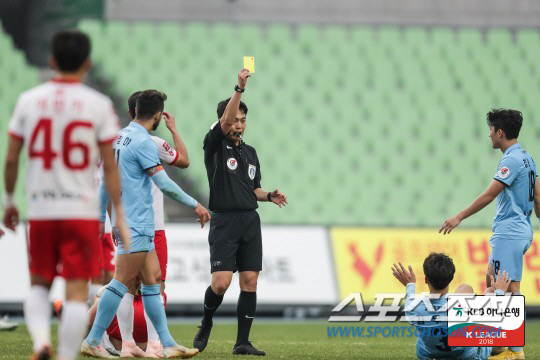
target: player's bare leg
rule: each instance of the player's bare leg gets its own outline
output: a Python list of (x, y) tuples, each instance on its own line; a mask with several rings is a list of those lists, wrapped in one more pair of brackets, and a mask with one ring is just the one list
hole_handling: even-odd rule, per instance
[(176, 343), (170, 334), (167, 324), (164, 307), (161, 301), (161, 273), (157, 256), (155, 251), (151, 251), (146, 258), (143, 266), (140, 272), (143, 284), (141, 287), (143, 298), (143, 304), (148, 316), (153, 324), (160, 338), (163, 348), (163, 357), (168, 358), (190, 358), (199, 353), (198, 349), (189, 349)]
[[(522, 347), (494, 347), (492, 351), (492, 355), (495, 355), (489, 358), (491, 359), (526, 359)], [(488, 264), (486, 275), (486, 283), (488, 288), (492, 286), (490, 276), (493, 276), (495, 279), (494, 267), (492, 264)], [(511, 292), (513, 294), (520, 294), (520, 282), (512, 281), (508, 288), (508, 292)]]
[(232, 271), (217, 271), (212, 273), (211, 285), (207, 289), (205, 293), (203, 309), (203, 317), (193, 341), (193, 346), (202, 352), (206, 348), (213, 325), (213, 316), (215, 312), (221, 304), (225, 293), (231, 284), (233, 273)]
[(120, 302), (124, 295), (128, 290), (127, 283), (128, 285), (137, 277), (139, 270), (143, 265), (148, 254), (144, 252), (129, 254), (121, 254), (117, 255), (115, 274), (113, 279), (109, 284), (104, 292), (98, 305), (98, 311), (94, 323), (90, 332), (81, 347), (81, 352), (87, 356), (110, 358), (111, 357), (99, 344), (106, 329), (110, 324), (117, 311)]
[(48, 297), (51, 284), (41, 277), (36, 275), (31, 275), (31, 288), (27, 299), (24, 304), (24, 313), (25, 321), (33, 342), (33, 348), (34, 354), (32, 359), (46, 360), (51, 358), (52, 354), (50, 335), (50, 307)]
[(256, 294), (259, 272), (255, 271), (242, 271), (239, 278), (241, 292), (239, 298), (237, 308), (238, 327), (237, 340), (232, 354), (239, 355), (253, 355), (264, 356), (266, 352), (256, 349), (249, 340), (249, 336), (256, 309)]

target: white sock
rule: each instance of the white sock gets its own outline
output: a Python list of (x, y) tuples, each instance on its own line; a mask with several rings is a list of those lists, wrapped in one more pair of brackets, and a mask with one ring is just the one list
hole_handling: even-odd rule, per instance
[(96, 295), (100, 289), (103, 285), (104, 284), (97, 284), (89, 283), (88, 290), (88, 302), (91, 307), (94, 303), (94, 302)]
[(148, 341), (159, 341), (159, 336), (154, 326), (148, 316), (145, 309), (144, 313), (145, 319), (147, 326), (147, 335)]
[(62, 359), (76, 359), (79, 352), (82, 341), (88, 326), (88, 306), (85, 302), (73, 301), (66, 301), (63, 307), (61, 323), (58, 330), (59, 343), (58, 350), (58, 357)]
[(40, 351), (43, 347), (43, 346), (51, 344), (50, 335), (50, 323), (51, 309), (48, 297), (49, 296), (48, 289), (42, 286), (33, 285), (31, 288), (27, 298), (24, 304), (24, 315), (26, 324), (33, 341), (33, 348), (34, 352)]
[(117, 319), (122, 339), (122, 341), (134, 341), (133, 334), (134, 310), (133, 301), (135, 296), (127, 292), (122, 299), (118, 308), (117, 313)]

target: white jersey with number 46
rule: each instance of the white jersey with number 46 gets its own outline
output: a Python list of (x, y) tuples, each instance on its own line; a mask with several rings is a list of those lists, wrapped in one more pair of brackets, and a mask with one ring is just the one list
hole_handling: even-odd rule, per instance
[(109, 98), (79, 82), (53, 80), (24, 92), (19, 98), (9, 125), (9, 132), (12, 137), (23, 140), (27, 151), (26, 191), (29, 219), (97, 219), (99, 214), (99, 204), (98, 189), (95, 179), (96, 163), (99, 158), (99, 149), (98, 144), (112, 142), (118, 132), (118, 119), (114, 112), (112, 102)]

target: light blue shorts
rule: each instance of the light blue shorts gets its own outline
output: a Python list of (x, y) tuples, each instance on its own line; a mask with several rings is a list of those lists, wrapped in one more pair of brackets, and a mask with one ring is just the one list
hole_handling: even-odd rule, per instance
[[(142, 231), (130, 228), (131, 240), (129, 251), (127, 251), (123, 248), (121, 240), (119, 236), (116, 228), (112, 228), (118, 241), (118, 245), (115, 252), (119, 255), (125, 254), (129, 254), (141, 252), (149, 252), (155, 249), (154, 240), (154, 232), (146, 231)], [(149, 235), (150, 232), (153, 235)]]
[(507, 271), (509, 278), (513, 281), (521, 281), (522, 277), (523, 263), (523, 258), (532, 243), (532, 240), (511, 240), (501, 237), (493, 237), (490, 239), (490, 243), (492, 250), (489, 259), (489, 264), (493, 265), (496, 276), (501, 271)]

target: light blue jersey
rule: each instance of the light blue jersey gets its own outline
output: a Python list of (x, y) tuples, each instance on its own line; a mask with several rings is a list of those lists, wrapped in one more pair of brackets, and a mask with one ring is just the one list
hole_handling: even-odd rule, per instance
[[(415, 308), (410, 311), (406, 311), (407, 322), (416, 327), (417, 338), (416, 347), (416, 352), (418, 359), (471, 359), (482, 360), (487, 359), (491, 352), (491, 348), (463, 347), (448, 346), (448, 330), (446, 318), (447, 314), (446, 309), (447, 299), (446, 295), (442, 295), (439, 299), (429, 299), (433, 307), (434, 311), (429, 311), (424, 302), (420, 302)], [(405, 309), (415, 300), (415, 284), (411, 283), (406, 285), (406, 296)]]
[(113, 145), (116, 160), (118, 164), (121, 179), (122, 199), (127, 223), (133, 236), (144, 236), (153, 238), (154, 234), (154, 219), (152, 191), (152, 181), (145, 171), (146, 170), (161, 164), (157, 147), (146, 129), (138, 123), (132, 122), (120, 131)]
[(532, 227), (530, 221), (530, 217), (533, 208), (534, 194), (534, 187), (537, 174), (537, 170), (534, 162), (531, 156), (522, 148), (520, 144), (514, 144), (507, 149), (499, 164), (497, 172), (493, 178), (504, 184), (505, 186), (501, 193), (497, 196), (496, 203), (496, 213), (492, 229), (493, 233), (493, 238), (500, 238), (506, 240), (532, 240)]

